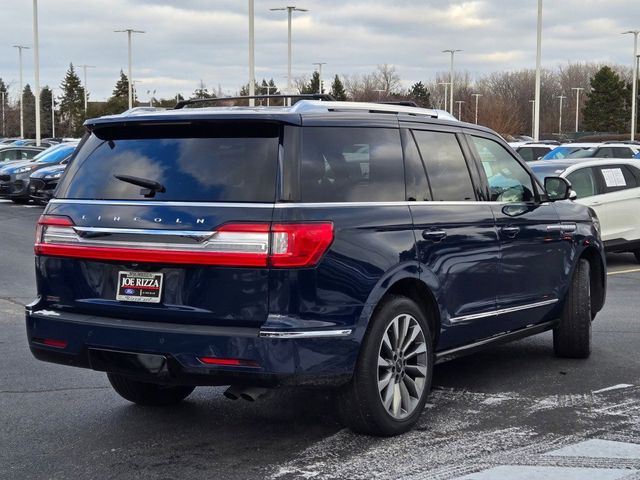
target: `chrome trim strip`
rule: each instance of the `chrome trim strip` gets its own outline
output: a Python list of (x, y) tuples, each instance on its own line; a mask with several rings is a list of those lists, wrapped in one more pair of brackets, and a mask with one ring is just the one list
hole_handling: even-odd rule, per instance
[(176, 230), (165, 230), (143, 229), (95, 227), (85, 227), (73, 226), (73, 230), (80, 234), (87, 233), (123, 234), (145, 235), (162, 236), (191, 237), (204, 240), (213, 236), (217, 232), (213, 231), (198, 231)]
[(575, 224), (571, 224), (567, 223), (568, 224), (558, 224), (548, 225), (546, 229), (550, 232), (564, 232), (568, 233), (573, 232), (578, 228)]
[(560, 301), (557, 299), (552, 299), (524, 305), (486, 312), (458, 317), (452, 318), (448, 321), (452, 323), (457, 323), (491, 317), (515, 312), (554, 304)]
[(388, 202), (346, 202), (280, 203), (238, 203), (216, 202), (154, 201), (118, 200), (90, 200), (68, 199), (50, 199), (50, 204), (106, 205), (121, 206), (163, 206), (186, 207), (239, 208), (274, 208), (278, 209), (299, 208), (353, 207), (417, 206), (435, 206), (439, 205), (446, 206), (485, 205), (507, 205), (503, 202), (475, 201), (410, 201)]
[(271, 331), (261, 330), (258, 336), (264, 338), (280, 338), (284, 339), (301, 338), (310, 338), (333, 337), (347, 336), (351, 334), (352, 330), (350, 329), (345, 329), (341, 330), (327, 330), (305, 331)]

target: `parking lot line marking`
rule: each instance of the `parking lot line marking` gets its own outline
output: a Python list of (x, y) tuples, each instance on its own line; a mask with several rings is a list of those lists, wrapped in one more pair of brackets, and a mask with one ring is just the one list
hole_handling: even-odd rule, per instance
[(484, 471), (459, 477), (454, 480), (556, 480), (560, 479), (565, 480), (615, 480), (630, 476), (637, 472), (636, 470), (620, 469), (585, 468), (577, 467), (525, 466), (507, 465), (495, 467)]
[(564, 447), (544, 454), (546, 456), (581, 457), (595, 458), (624, 459), (640, 459), (640, 444), (629, 443), (597, 439), (591, 439), (582, 442)]
[(610, 391), (632, 387), (634, 385), (628, 384), (618, 384), (612, 386), (600, 389), (592, 392), (594, 394), (596, 394)]
[(640, 272), (640, 268), (634, 268), (636, 269), (631, 269), (615, 271), (608, 272), (607, 275), (614, 275), (628, 273)]

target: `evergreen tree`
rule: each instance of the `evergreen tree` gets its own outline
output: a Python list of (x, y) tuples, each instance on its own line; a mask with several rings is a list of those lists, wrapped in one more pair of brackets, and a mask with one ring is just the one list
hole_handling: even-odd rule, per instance
[(35, 97), (33, 93), (29, 84), (26, 84), (23, 90), (22, 99), (23, 103), (24, 125), (24, 134), (25, 138), (35, 138)]
[(2, 123), (0, 131), (0, 136), (4, 137), (7, 135), (6, 116), (7, 110), (9, 109), (8, 100), (8, 88), (4, 81), (0, 77), (0, 114), (2, 117), (0, 120)]
[(343, 84), (340, 79), (338, 75), (336, 75), (332, 84), (330, 94), (338, 101), (347, 101), (347, 95)]
[(310, 80), (308, 84), (304, 85), (300, 93), (303, 94), (313, 94), (318, 93), (320, 84), (320, 77), (318, 71), (314, 71)]
[(411, 86), (408, 92), (409, 96), (414, 100), (419, 107), (427, 108), (431, 108), (430, 95), (423, 83), (420, 81)]
[(629, 87), (609, 66), (603, 66), (591, 79), (591, 92), (587, 94), (587, 99), (583, 112), (584, 118), (583, 123), (585, 130), (590, 130), (602, 132), (613, 132), (624, 133), (628, 128), (629, 109), (630, 99)]
[(44, 138), (53, 136), (52, 131), (52, 91), (47, 85), (41, 89), (40, 96), (40, 100), (41, 116), (40, 120), (42, 136)]
[(112, 97), (121, 98), (126, 98), (128, 101), (128, 78), (126, 74), (120, 69), (120, 76), (116, 83), (116, 84), (112, 93)]
[(201, 79), (199, 88), (196, 89), (191, 96), (192, 99), (203, 99), (214, 98), (217, 96), (213, 93), (210, 93), (206, 87), (203, 81)]
[(62, 95), (60, 99), (60, 116), (61, 136), (69, 136), (74, 137), (81, 136), (83, 132), (84, 110), (84, 89), (77, 74), (72, 63), (69, 68), (61, 85)]

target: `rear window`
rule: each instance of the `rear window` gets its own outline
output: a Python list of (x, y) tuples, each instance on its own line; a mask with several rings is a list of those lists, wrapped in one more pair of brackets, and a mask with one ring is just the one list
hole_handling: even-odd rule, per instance
[[(104, 127), (96, 129), (82, 146), (58, 190), (58, 196), (62, 198), (79, 199), (238, 202), (274, 202), (275, 196), (280, 126), (274, 123), (229, 124), (203, 123), (174, 125), (154, 124)], [(135, 177), (158, 183), (165, 187), (165, 192), (157, 192), (154, 197), (146, 198), (142, 187), (117, 179), (115, 175)]]

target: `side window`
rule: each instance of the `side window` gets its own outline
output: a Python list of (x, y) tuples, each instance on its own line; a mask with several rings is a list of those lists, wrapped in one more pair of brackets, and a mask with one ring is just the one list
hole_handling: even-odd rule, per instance
[(624, 147), (614, 147), (613, 150), (614, 158), (632, 158), (633, 156), (633, 152), (630, 148)]
[(472, 201), (476, 198), (468, 167), (461, 148), (455, 134), (450, 133), (414, 130), (414, 134), (428, 177), (434, 201)]
[(594, 157), (607, 158), (614, 158), (614, 152), (613, 148), (609, 147), (600, 147), (596, 152), (594, 156)]
[(603, 166), (597, 168), (601, 177), (602, 183), (604, 190), (602, 193), (609, 193), (632, 188), (635, 188), (639, 186), (638, 181), (636, 177), (626, 165), (612, 165), (610, 166)]
[(535, 160), (534, 155), (534, 149), (530, 147), (524, 147), (517, 150), (518, 154), (527, 162)]
[(592, 168), (582, 168), (567, 175), (567, 179), (571, 184), (573, 189), (576, 193), (578, 198), (585, 198), (598, 194), (597, 185), (593, 170)]
[(352, 202), (405, 201), (405, 186), (402, 150), (399, 130), (394, 129), (329, 127), (308, 127), (303, 129), (302, 138), (302, 152), (300, 182), (300, 196), (302, 202)]
[(484, 168), (490, 189), (491, 201), (508, 202), (526, 202), (535, 200), (533, 181), (530, 175), (502, 145), (492, 140), (480, 137), (471, 136), (472, 144), (475, 148)]

